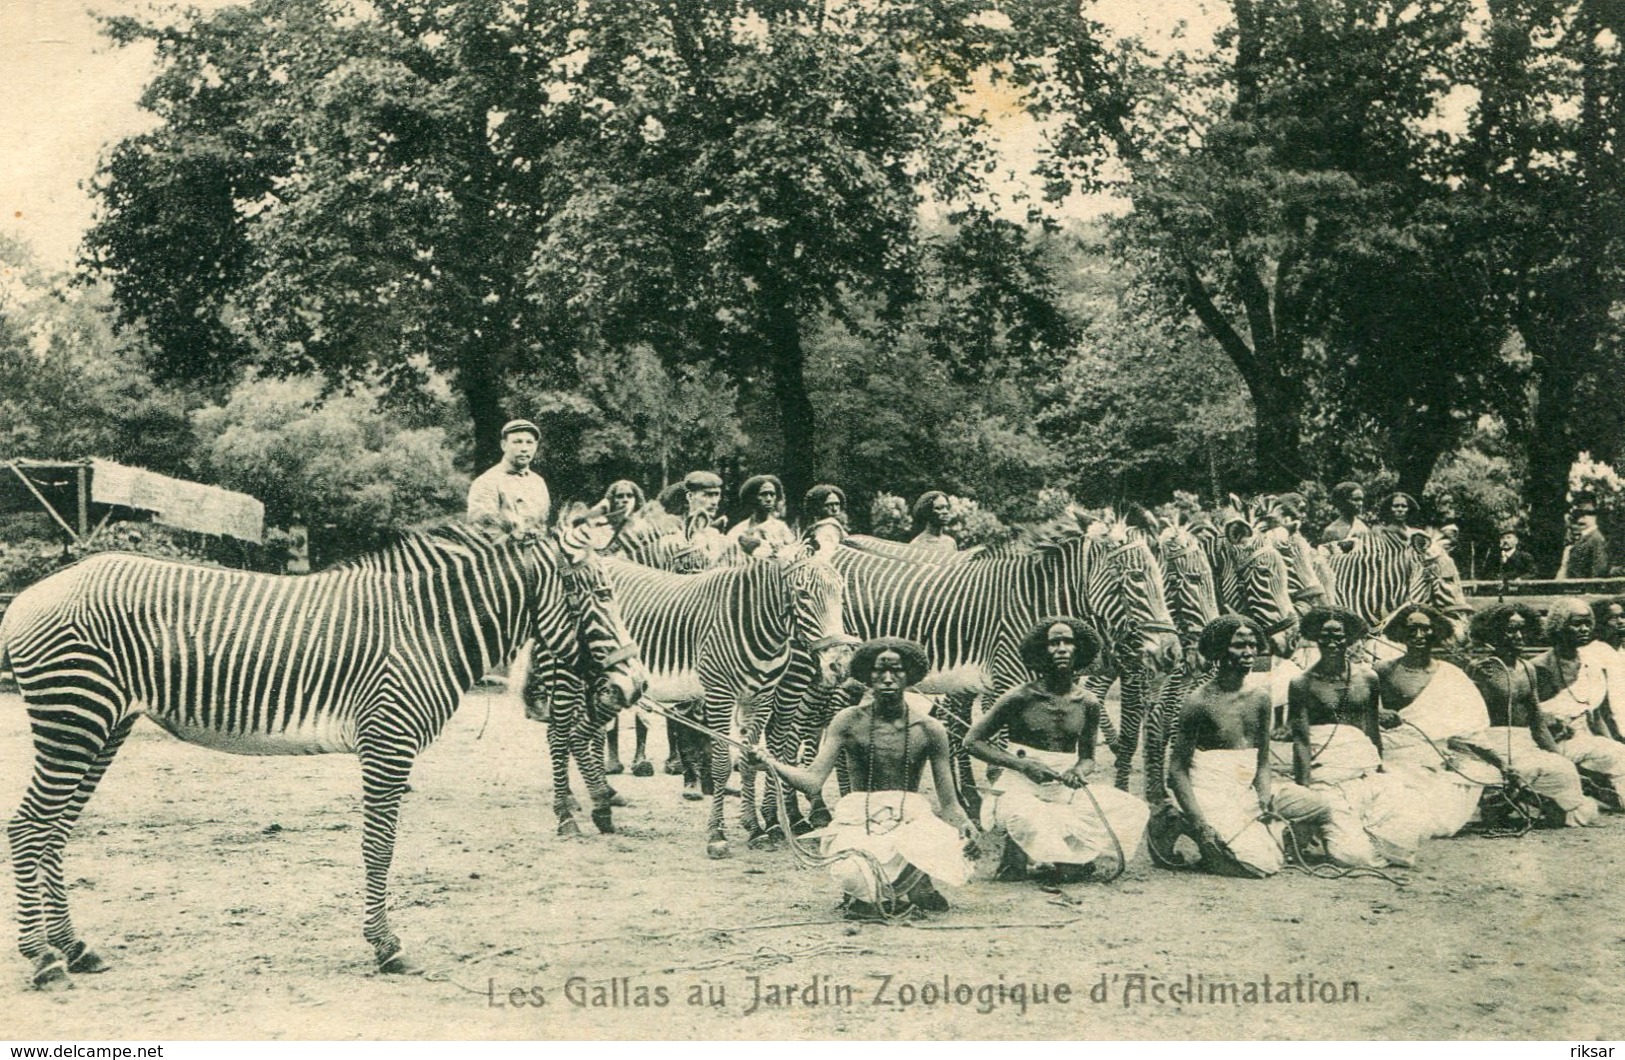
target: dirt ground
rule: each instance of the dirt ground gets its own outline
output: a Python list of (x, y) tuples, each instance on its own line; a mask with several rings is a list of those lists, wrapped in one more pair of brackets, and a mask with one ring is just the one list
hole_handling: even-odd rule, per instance
[[(1590, 1039), (1619, 1036), (1625, 1008), (1625, 817), (1596, 829), (1432, 842), (1404, 888), (1378, 879), (1321, 880), (1290, 873), (1257, 883), (1169, 873), (1137, 861), (1117, 883), (1070, 886), (1058, 897), (1032, 885), (980, 883), (950, 893), (955, 909), (927, 924), (850, 926), (835, 919), (836, 889), (824, 873), (797, 867), (788, 851), (747, 851), (733, 821), (734, 858), (706, 859), (703, 805), (680, 801), (677, 777), (618, 780), (635, 805), (617, 812), (621, 833), (569, 841), (555, 837), (542, 726), (523, 720), (516, 701), (498, 689), (474, 692), (414, 773), (395, 861), (393, 921), (425, 977), (378, 976), (361, 936), (360, 773), (353, 757), (240, 758), (184, 745), (141, 722), (68, 844), (66, 866), (77, 927), (114, 967), (48, 995), (26, 987), (27, 966), (14, 950), (0, 984), (0, 1037), (18, 1040), (552, 1038), (1493, 1038)], [(0, 695), (0, 800), (8, 817), (26, 783), (32, 752), (18, 698)], [(1271, 1001), (1209, 1000), (1213, 986), (1263, 989)], [(1206, 992), (1198, 1002), (1167, 992), (1190, 982)]]

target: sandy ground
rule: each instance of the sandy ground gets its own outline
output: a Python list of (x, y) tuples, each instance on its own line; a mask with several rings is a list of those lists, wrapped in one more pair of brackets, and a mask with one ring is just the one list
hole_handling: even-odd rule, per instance
[[(66, 865), (77, 926), (115, 967), (50, 995), (26, 987), (26, 964), (13, 952), (0, 984), (0, 1038), (32, 1040), (259, 1038), (1238, 1038), (1591, 1038), (1619, 1036), (1624, 1007), (1625, 817), (1591, 830), (1432, 842), (1403, 889), (1378, 879), (1319, 880), (1291, 874), (1256, 883), (1168, 873), (1139, 860), (1117, 883), (1071, 886), (1060, 896), (1023, 884), (978, 883), (951, 893), (955, 910), (924, 925), (847, 925), (836, 920), (834, 886), (822, 872), (798, 868), (787, 851), (747, 851), (735, 827), (735, 857), (718, 863), (704, 856), (704, 807), (681, 801), (676, 777), (618, 780), (635, 805), (619, 811), (620, 835), (555, 838), (542, 726), (526, 722), (505, 692), (475, 692), (415, 770), (395, 862), (393, 921), (426, 977), (381, 977), (361, 936), (360, 775), (353, 757), (242, 759), (180, 744), (146, 722), (137, 727), (69, 844)], [(32, 753), (18, 699), (0, 695), (0, 790), (8, 816), (25, 785)], [(1288, 981), (1294, 1000), (1244, 1004), (1167, 1000), (1168, 984), (1261, 983), (1267, 974), (1272, 996)], [(795, 985), (795, 1004), (755, 1007), (769, 988)], [(1312, 998), (1330, 981), (1338, 1001), (1296, 1000), (1300, 978)], [(1140, 975), (1146, 992), (1124, 991)]]

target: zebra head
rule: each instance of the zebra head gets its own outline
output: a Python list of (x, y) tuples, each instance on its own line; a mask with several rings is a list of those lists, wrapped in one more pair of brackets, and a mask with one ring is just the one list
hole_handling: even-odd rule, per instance
[[(1163, 571), (1144, 538), (1113, 513), (1109, 518), (1072, 508), (1072, 515), (1091, 542), (1097, 562), (1091, 562), (1085, 596), (1091, 613), (1101, 615), (1111, 644), (1116, 645), (1120, 665), (1154, 672), (1171, 670), (1179, 661), (1179, 642), (1165, 593)], [(1132, 655), (1123, 650), (1130, 645), (1137, 649)]]
[(841, 575), (827, 559), (803, 551), (780, 552), (775, 558), (761, 561), (781, 564), (787, 593), (791, 645), (809, 653), (818, 664), (821, 680), (825, 685), (834, 686), (845, 680), (847, 665), (858, 641), (847, 634), (844, 627), (844, 583)]
[(1193, 658), (1201, 630), (1220, 614), (1213, 572), (1206, 552), (1181, 513), (1173, 512), (1165, 519), (1142, 509), (1142, 517), (1151, 535), (1150, 540), (1163, 569), (1164, 586), (1169, 610), (1186, 654), (1187, 663), (1200, 668), (1200, 660)]
[(551, 537), (541, 540), (538, 547), (544, 552), (552, 551), (551, 564), (557, 576), (559, 602), (550, 612), (557, 617), (551, 628), (543, 623), (544, 608), (539, 607), (536, 635), (559, 660), (575, 660), (580, 677), (596, 691), (596, 709), (605, 718), (636, 702), (647, 688), (650, 678), (642, 661), (640, 647), (628, 632), (612, 589), (597, 558), (587, 523), (566, 511)]
[(1281, 657), (1290, 656), (1297, 641), (1299, 615), (1292, 602), (1287, 567), (1281, 553), (1255, 524), (1253, 513), (1233, 497), (1231, 505), (1213, 514), (1213, 530), (1206, 537), (1210, 560), (1218, 580), (1222, 604), (1228, 609), (1249, 619), (1269, 639), (1272, 652)]
[(1301, 498), (1294, 494), (1280, 496), (1266, 495), (1258, 498), (1251, 508), (1256, 524), (1265, 537), (1281, 555), (1286, 565), (1289, 595), (1300, 616), (1327, 602), (1328, 594), (1320, 576), (1313, 548), (1301, 532)]

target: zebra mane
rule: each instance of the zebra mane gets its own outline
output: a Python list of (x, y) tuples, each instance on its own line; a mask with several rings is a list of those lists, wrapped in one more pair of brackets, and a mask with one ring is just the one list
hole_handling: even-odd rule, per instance
[(972, 563), (1030, 555), (1059, 549), (1068, 544), (1090, 537), (1109, 537), (1115, 525), (1096, 513), (1092, 513), (1073, 505), (1069, 505), (1062, 513), (1038, 523), (1017, 526), (1009, 539), (1001, 543), (989, 545), (967, 557), (966, 562)]
[(425, 550), (445, 555), (464, 555), (494, 552), (506, 539), (493, 538), (461, 521), (449, 518), (445, 521), (390, 532), (380, 548), (330, 566), (324, 571), (339, 571), (361, 569), (393, 570), (406, 565), (416, 565), (416, 561), (410, 559), (412, 553)]

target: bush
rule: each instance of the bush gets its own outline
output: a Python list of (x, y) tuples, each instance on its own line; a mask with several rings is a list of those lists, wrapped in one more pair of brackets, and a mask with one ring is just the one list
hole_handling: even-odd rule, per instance
[(910, 506), (903, 498), (894, 494), (882, 492), (875, 495), (870, 506), (870, 529), (874, 536), (906, 542), (912, 537), (912, 519)]

